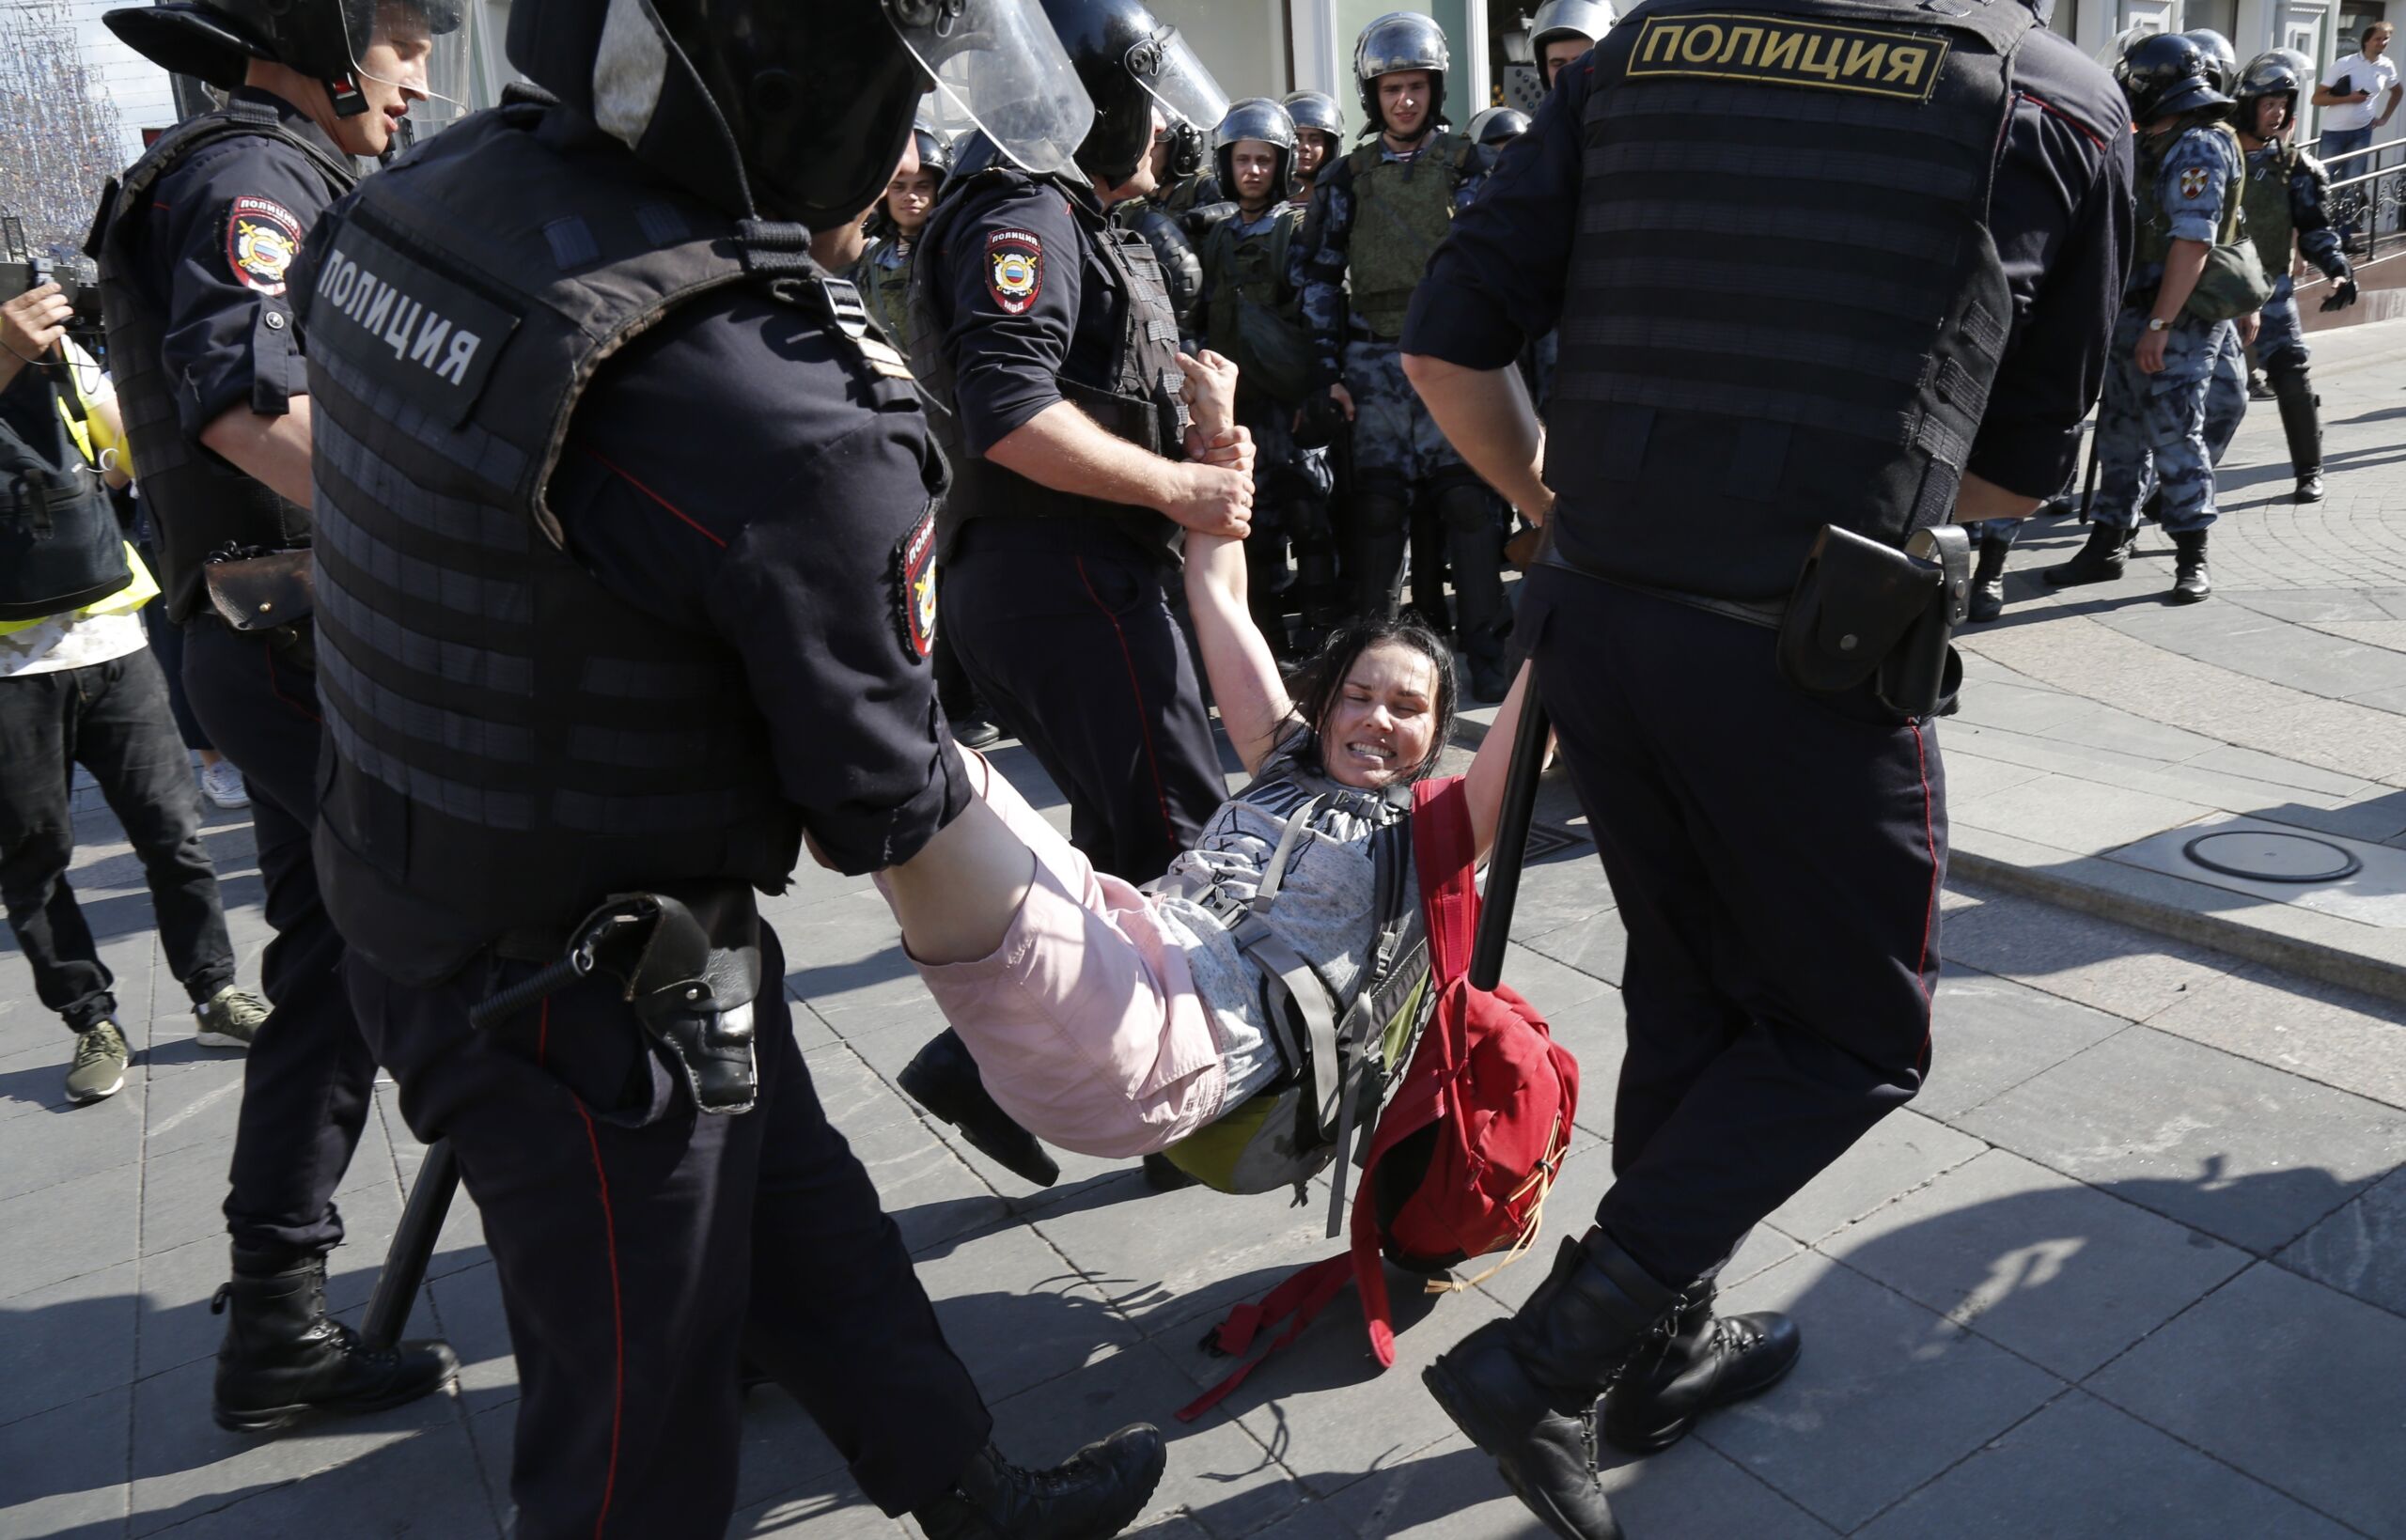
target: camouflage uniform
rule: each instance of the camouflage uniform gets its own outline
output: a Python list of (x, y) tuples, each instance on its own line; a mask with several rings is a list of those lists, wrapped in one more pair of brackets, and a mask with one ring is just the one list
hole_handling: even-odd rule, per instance
[(2160, 152), (2152, 141), (2141, 141), (2139, 245), (2110, 345), (2109, 365), (2098, 411), (2097, 446), (2101, 480), (2090, 516), (2107, 527), (2134, 530), (2151, 479), (2162, 485), (2161, 521), (2169, 534), (2206, 530), (2215, 519), (2213, 476), (2205, 433), (2207, 395), (2228, 326), (2180, 317), (2164, 333), (2164, 369), (2151, 376), (2141, 372), (2134, 358), (2164, 275), (2164, 249), (2172, 239), (2213, 243), (2221, 234), (2225, 199), (2238, 195), (2242, 165), (2235, 136), (2218, 124), (2165, 132)]
[[(2324, 208), (2329, 175), (2313, 157), (2286, 144), (2273, 143), (2246, 153), (2245, 198), (2250, 230), (2267, 272), (2274, 275), (2273, 294), (2260, 312), (2255, 357), (2269, 380), (2304, 372), (2309, 357), (2291, 276), (2292, 246), (2336, 283), (2351, 273)], [(2217, 465), (2247, 407), (2243, 378), (2234, 382), (2218, 370), (2209, 403), (2207, 441)]]
[(914, 241), (899, 236), (887, 236), (873, 241), (845, 275), (856, 286), (867, 306), (879, 320), (892, 345), (908, 356), (910, 338), (908, 298), (914, 264)]

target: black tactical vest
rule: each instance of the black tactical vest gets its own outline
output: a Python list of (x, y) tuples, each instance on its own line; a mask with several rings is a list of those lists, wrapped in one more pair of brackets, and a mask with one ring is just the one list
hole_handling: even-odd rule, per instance
[[(1154, 510), (1059, 493), (968, 452), (958, 421), (955, 374), (942, 343), (950, 322), (949, 261), (984, 261), (983, 252), (949, 253), (950, 231), (962, 207), (999, 179), (1039, 180), (1013, 168), (998, 167), (950, 184), (924, 231), (912, 292), (913, 359), (939, 411), (931, 414), (938, 440), (956, 478), (941, 517), (945, 550), (966, 521), (983, 517), (1105, 517), (1152, 552), (1169, 551), (1177, 526)], [(1062, 180), (1063, 197), (1097, 257), (1112, 292), (1085, 294), (1084, 303), (1116, 306), (1117, 341), (1102, 380), (1088, 381), (1064, 374), (1056, 380), (1060, 395), (1115, 436), (1168, 459), (1182, 459), (1186, 423), (1177, 323), (1153, 252), (1140, 235), (1116, 227), (1084, 194)]]
[(1560, 496), (1552, 522), (1562, 559), (1601, 575), (1711, 598), (1758, 601), (1787, 596), (1820, 528), (1830, 523), (1893, 544), (1950, 516), (2013, 315), (2010, 295), (1986, 221), (2017, 47), (2037, 23), (2025, 5), (1866, 0), (1765, 0), (1734, 16), (1707, 0), (1672, 0), (1649, 7), (1599, 43), (1583, 127), (1586, 174), (1549, 418), (1546, 481)]
[[(98, 261), (111, 369), (141, 495), (149, 507), (161, 548), (161, 583), (168, 617), (181, 622), (198, 603), (202, 567), (209, 555), (224, 547), (295, 548), (310, 543), (310, 514), (219, 458), (183, 431), (162, 360), (167, 317), (143, 281), (159, 282), (176, 254), (149, 252), (146, 239), (152, 188), (166, 173), (199, 149), (231, 137), (253, 134), (276, 140), (323, 179), (329, 203), (357, 184), (358, 175), (352, 163), (286, 131), (273, 107), (239, 100), (175, 126), (105, 192), (91, 250)], [(260, 324), (284, 324), (282, 313), (262, 308)]]
[(124, 557), (124, 540), (100, 476), (86, 460), (60, 414), (60, 402), (73, 393), (61, 373), (67, 366), (55, 361), (24, 366), (0, 396), (0, 622), (31, 621), (75, 611), (126, 588), (133, 579)]
[(582, 390), (614, 350), (680, 305), (746, 281), (852, 340), (853, 366), (877, 399), (915, 398), (900, 356), (872, 338), (853, 290), (809, 263), (799, 226), (739, 226), (682, 192), (647, 180), (623, 148), (552, 108), (519, 104), (478, 115), (447, 131), (328, 216), (312, 254), (304, 310), (315, 414), (319, 683), (332, 755), (323, 770), (316, 857), (329, 909), (347, 938), (379, 968), (410, 983), (441, 979), (484, 948), (556, 958), (559, 936), (612, 892), (742, 884), (780, 892), (799, 853), (800, 817), (779, 791), (763, 723), (736, 656), (715, 635), (678, 628), (615, 597), (568, 554), (544, 494)]

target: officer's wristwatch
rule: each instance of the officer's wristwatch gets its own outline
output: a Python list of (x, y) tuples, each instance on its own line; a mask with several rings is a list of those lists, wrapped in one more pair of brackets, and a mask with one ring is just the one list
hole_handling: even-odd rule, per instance
[(2164, 319), (2149, 317), (2147, 325), (2147, 331), (2151, 334), (2166, 331), (2171, 323)]

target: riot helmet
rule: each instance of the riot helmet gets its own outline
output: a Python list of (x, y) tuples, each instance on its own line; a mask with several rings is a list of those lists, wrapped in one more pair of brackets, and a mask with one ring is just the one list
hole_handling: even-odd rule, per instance
[[(886, 187), (930, 80), (950, 109), (990, 132), (1007, 156), (1030, 169), (1065, 170), (1092, 117), (1092, 105), (1033, 0), (516, 0), (510, 20), (508, 56), (524, 73), (633, 149), (652, 169), (735, 214), (759, 213), (828, 230), (857, 218)], [(824, 87), (834, 78), (846, 84), (841, 94)]]
[(2229, 39), (2213, 29), (2200, 28), (2181, 34), (2197, 44), (2208, 57), (2208, 78), (2215, 90), (2226, 96), (2233, 94), (2241, 77), (2241, 63)]
[(2302, 83), (2315, 80), (2318, 73), (2316, 63), (2309, 55), (2298, 50), (2283, 47), (2277, 47), (2269, 51), (2263, 57), (2279, 59), (2289, 64)]
[(1431, 132), (1442, 120), (1446, 72), (1449, 69), (1449, 47), (1442, 28), (1428, 15), (1398, 11), (1381, 16), (1366, 26), (1357, 40), (1354, 63), (1360, 96), (1369, 125), (1365, 132), (1377, 133), (1386, 129), (1380, 102), (1378, 80), (1383, 75), (1410, 70), (1426, 70), (1431, 79), (1430, 101), (1421, 133)]
[(1237, 179), (1234, 168), (1234, 149), (1240, 142), (1250, 140), (1269, 144), (1278, 154), (1273, 179), (1273, 201), (1285, 195), (1291, 182), (1296, 141), (1296, 125), (1284, 105), (1265, 96), (1235, 101), (1216, 126), (1212, 136), (1214, 167), (1224, 197), (1237, 198)]
[(1527, 114), (1508, 106), (1495, 106), (1481, 110), (1470, 119), (1466, 132), (1470, 138), (1482, 145), (1502, 145), (1528, 132), (1531, 122)]
[(946, 138), (926, 122), (922, 120), (914, 122), (913, 129), (914, 146), (921, 169), (933, 173), (940, 182), (947, 177), (951, 169), (952, 156), (951, 148)]
[(1131, 180), (1154, 144), (1156, 115), (1164, 133), (1187, 123), (1201, 128), (1217, 123), (1227, 108), (1227, 97), (1183, 37), (1138, 0), (1043, 0), (1043, 8), (1095, 107), (1092, 127), (1075, 151), (1077, 167), (1115, 188)]
[(1281, 101), (1297, 131), (1314, 130), (1329, 134), (1333, 141), (1341, 142), (1344, 132), (1341, 110), (1334, 98), (1324, 93), (1309, 90), (1296, 90)]
[[(1546, 54), (1549, 45), (1568, 39), (1582, 39), (1590, 47), (1603, 37), (1617, 20), (1614, 8), (1601, 0), (1547, 0), (1538, 8), (1532, 23), (1531, 51), (1541, 73), (1545, 73)], [(1550, 72), (1546, 83), (1551, 86)]]
[(2260, 55), (2247, 65), (2235, 94), (2237, 102), (2236, 122), (2241, 131), (2254, 137), (2260, 132), (2258, 125), (2258, 102), (2268, 99), (2281, 99), (2285, 111), (2283, 129), (2294, 124), (2303, 87), (2303, 74), (2277, 50)]
[(2179, 34), (2146, 34), (2133, 40), (2117, 64), (2113, 73), (2131, 107), (2134, 122), (2142, 127), (2179, 114), (2229, 107), (2232, 99), (2212, 87), (2208, 54), (2193, 38)]
[(362, 80), (377, 81), (426, 104), (424, 115), (440, 122), (465, 111), (468, 37), (461, 0), (168, 0), (164, 4), (112, 10), (103, 15), (104, 24), (128, 46), (173, 73), (187, 74), (225, 91), (242, 85), (250, 59), (277, 63), (324, 84), (337, 117), (358, 117), (369, 109)]

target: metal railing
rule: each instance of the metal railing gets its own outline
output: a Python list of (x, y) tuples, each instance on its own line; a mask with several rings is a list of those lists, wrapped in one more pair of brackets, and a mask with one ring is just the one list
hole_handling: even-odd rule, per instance
[[(2394, 140), (2346, 152), (2322, 163), (2333, 176), (2325, 202), (2333, 228), (2340, 232), (2351, 264), (2358, 271), (2406, 255), (2406, 163), (2383, 168), (2378, 163), (2383, 151), (2401, 147)], [(2329, 281), (2318, 273), (2296, 286), (2300, 291)], [(2340, 164), (2351, 161), (2367, 169), (2359, 170)], [(2307, 141), (2307, 148), (2320, 142)]]

